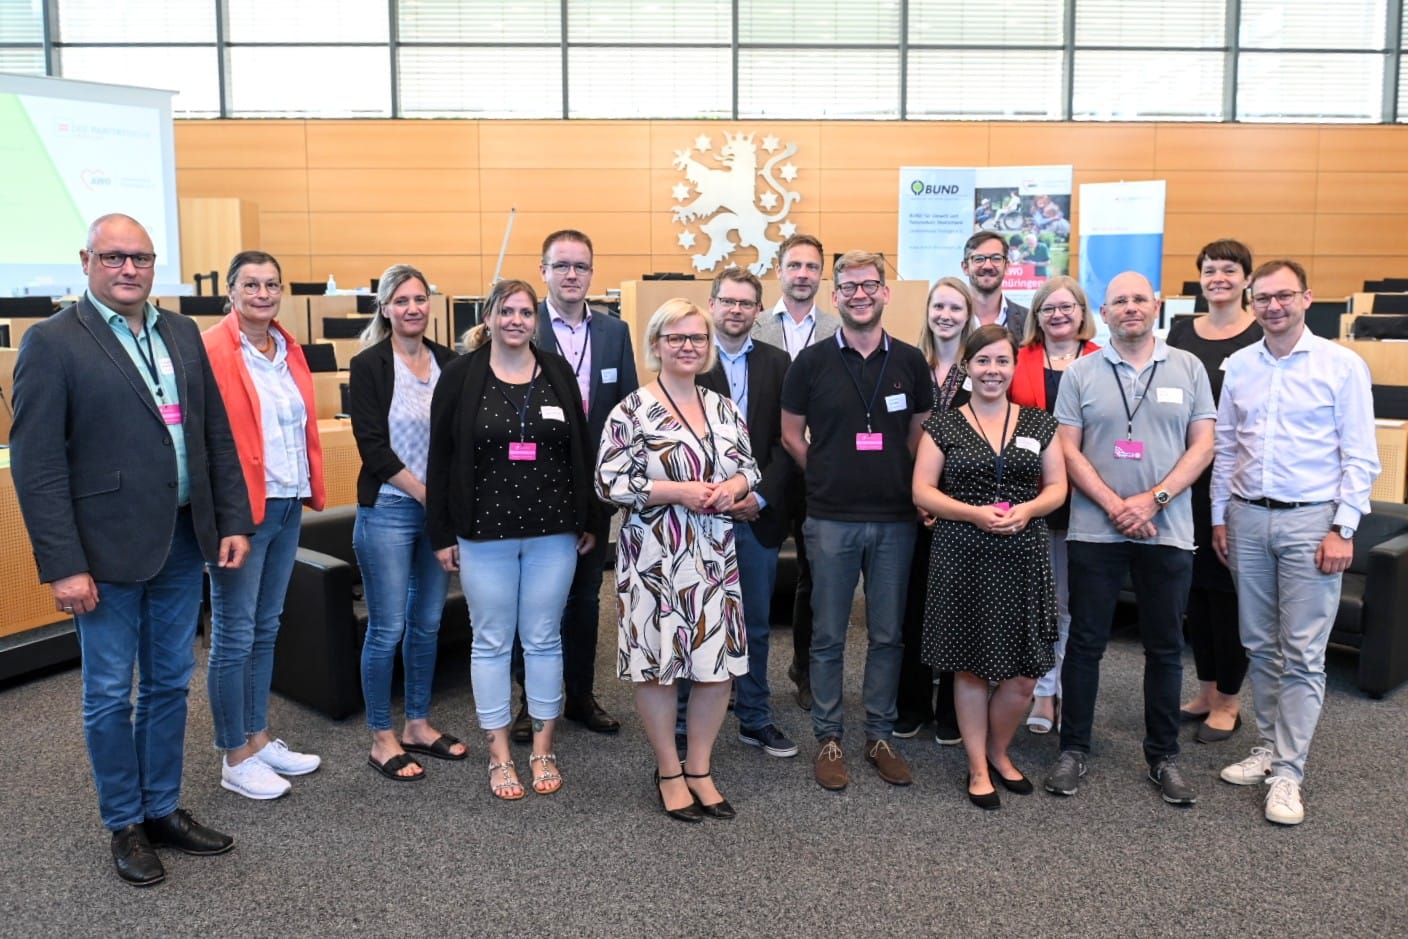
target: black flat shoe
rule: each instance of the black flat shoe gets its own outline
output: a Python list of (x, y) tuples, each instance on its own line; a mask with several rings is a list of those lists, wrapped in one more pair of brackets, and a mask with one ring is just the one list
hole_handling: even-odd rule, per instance
[[(700, 801), (698, 795), (694, 794), (695, 799), (701, 811), (709, 817), (722, 820), (731, 820), (735, 818), (737, 813), (726, 799), (721, 798), (717, 803), (705, 804)], [(711, 777), (711, 771), (703, 774), (691, 774), (684, 772), (685, 779), (699, 779)]]
[(1232, 737), (1241, 728), (1242, 722), (1240, 713), (1236, 716), (1233, 728), (1225, 730), (1210, 727), (1205, 722), (1199, 725), (1195, 737), (1197, 742), (1206, 744), (1222, 742)]
[(127, 883), (139, 887), (152, 886), (164, 880), (165, 874), (163, 865), (149, 842), (143, 824), (132, 824), (112, 832), (111, 849), (118, 876)]
[(1203, 711), (1197, 712), (1180, 709), (1179, 714), (1180, 721), (1187, 723), (1203, 721), (1210, 713), (1210, 711)]
[(653, 780), (661, 806), (667, 815), (676, 820), (688, 823), (701, 823), (704, 819), (697, 798), (688, 806), (678, 809), (671, 809), (666, 806), (663, 791), (659, 789), (661, 782), (683, 777), (683, 772), (672, 776), (661, 777), (657, 769), (653, 774)]
[(992, 762), (988, 760), (988, 767), (990, 778), (996, 779), (1002, 787), (1013, 793), (1025, 795), (1030, 794), (1034, 791), (1034, 785), (1024, 774), (1015, 779), (1010, 779), (1002, 775), (998, 769)]
[[(982, 794), (975, 794), (969, 788), (967, 794), (970, 801), (973, 805), (986, 811), (994, 811), (1000, 809), (1001, 805), (1000, 797), (995, 788), (992, 793)], [(966, 788), (971, 785), (971, 774), (966, 777)]]

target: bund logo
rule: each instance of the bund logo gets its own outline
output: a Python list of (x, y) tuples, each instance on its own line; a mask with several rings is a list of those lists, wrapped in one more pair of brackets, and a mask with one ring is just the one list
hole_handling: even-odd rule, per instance
[[(782, 240), (794, 234), (797, 226), (784, 220), (793, 204), (800, 200), (800, 194), (777, 181), (774, 170), (788, 183), (794, 182), (799, 172), (790, 159), (798, 151), (794, 142), (783, 146), (775, 135), (764, 136), (761, 147), (769, 156), (760, 170), (758, 149), (753, 134), (725, 134), (723, 144), (715, 157), (711, 137), (703, 133), (693, 141), (695, 147), (677, 151), (673, 166), (683, 172), (688, 182), (677, 182), (671, 192), (676, 203), (672, 218), (684, 226), (677, 239), (681, 248), (693, 249), (700, 234), (707, 240), (702, 253), (693, 254), (693, 267), (698, 272), (711, 271), (743, 246), (756, 249), (756, 261), (747, 267), (760, 277), (772, 267)], [(707, 165), (691, 155), (697, 150), (701, 157), (711, 157), (719, 166)], [(778, 239), (769, 238), (769, 227), (777, 224)]]

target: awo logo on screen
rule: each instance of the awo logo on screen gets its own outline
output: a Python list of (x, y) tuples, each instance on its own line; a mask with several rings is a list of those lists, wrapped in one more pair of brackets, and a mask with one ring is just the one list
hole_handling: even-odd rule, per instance
[(80, 179), (89, 190), (105, 189), (112, 185), (112, 178), (105, 170), (88, 168), (83, 170)]

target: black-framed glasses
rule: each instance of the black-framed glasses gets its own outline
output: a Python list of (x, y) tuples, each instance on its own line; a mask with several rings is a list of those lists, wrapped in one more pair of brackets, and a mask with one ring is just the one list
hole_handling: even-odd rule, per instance
[(129, 259), (135, 268), (142, 269), (148, 269), (153, 267), (157, 256), (153, 253), (100, 252), (95, 255), (103, 267), (111, 269), (121, 269)]
[(995, 265), (999, 265), (1005, 263), (1007, 259), (1006, 253), (994, 253), (986, 255), (978, 254), (969, 255), (967, 259), (968, 263), (972, 266), (980, 266), (990, 262)]
[(283, 283), (276, 281), (267, 282), (251, 281), (245, 281), (238, 285), (241, 293), (247, 296), (254, 296), (258, 294), (262, 288), (266, 290), (270, 296), (275, 296), (280, 295), (284, 288)]
[(591, 264), (579, 262), (575, 263), (567, 262), (556, 262), (545, 266), (551, 271), (559, 276), (568, 274), (570, 271), (579, 275), (585, 275), (591, 273), (593, 269)]
[(868, 280), (860, 282), (844, 282), (838, 283), (836, 289), (843, 297), (850, 298), (854, 296), (858, 288), (864, 291), (866, 295), (874, 297), (884, 285), (880, 280)]
[(672, 350), (679, 351), (687, 342), (696, 350), (701, 350), (705, 348), (709, 339), (708, 334), (684, 334), (673, 333), (669, 334), (661, 334), (659, 338)]
[(1251, 296), (1251, 303), (1254, 309), (1262, 311), (1269, 309), (1272, 300), (1275, 300), (1280, 307), (1285, 307), (1306, 291), (1299, 290), (1284, 290), (1271, 294), (1255, 294)]
[(725, 309), (735, 308), (741, 311), (748, 312), (758, 309), (759, 303), (753, 300), (733, 298), (717, 297), (713, 300)]

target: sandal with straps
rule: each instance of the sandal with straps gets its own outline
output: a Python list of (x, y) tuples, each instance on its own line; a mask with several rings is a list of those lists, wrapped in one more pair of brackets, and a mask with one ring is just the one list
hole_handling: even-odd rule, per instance
[[(707, 804), (703, 803), (693, 789), (689, 787), (701, 811), (706, 815), (715, 819), (728, 820), (736, 818), (736, 812), (729, 802), (721, 797), (718, 802)], [(694, 774), (682, 772), (686, 780), (711, 778), (712, 770), (703, 774)]]
[(530, 771), (534, 763), (542, 763), (542, 772), (533, 771), (532, 780), (532, 788), (538, 795), (550, 795), (560, 790), (563, 780), (562, 776), (557, 770), (556, 758), (555, 753), (535, 754), (529, 756)]
[[(492, 793), (498, 798), (505, 801), (515, 801), (523, 798), (525, 794), (523, 784), (516, 778), (515, 764), (511, 759), (498, 763), (490, 762), (489, 767)], [(497, 771), (503, 771), (504, 781), (499, 783), (493, 783), (493, 774)], [(516, 795), (509, 795), (504, 792), (514, 789), (520, 790)]]

